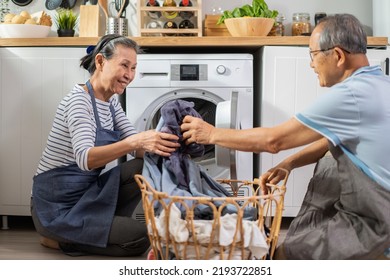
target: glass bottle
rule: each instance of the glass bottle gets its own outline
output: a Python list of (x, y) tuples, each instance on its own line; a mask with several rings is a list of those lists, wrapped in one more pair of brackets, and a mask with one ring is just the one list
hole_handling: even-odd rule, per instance
[[(163, 11), (163, 15), (168, 19), (173, 19), (177, 17), (178, 13), (177, 11)], [(175, 1), (173, 0), (164, 0), (163, 5), (163, 7), (175, 7), (177, 6)]]
[(285, 34), (285, 28), (283, 22), (285, 19), (284, 15), (283, 14), (279, 14), (275, 19), (275, 23), (273, 27), (268, 35), (271, 36), (284, 36)]
[[(161, 17), (161, 12), (159, 11), (148, 11), (148, 14), (150, 18), (157, 19)], [(160, 6), (157, 0), (148, 0), (148, 1), (146, 5), (146, 6), (153, 7), (158, 7)]]
[(317, 25), (321, 19), (327, 16), (327, 14), (323, 12), (319, 12), (321, 13), (316, 13), (315, 16), (315, 20), (314, 18), (315, 22), (315, 25)]
[[(179, 24), (179, 29), (191, 29), (195, 28), (195, 26), (189, 19), (186, 19), (182, 20)], [(193, 34), (191, 33), (181, 33), (181, 36), (193, 36)]]
[(292, 36), (309, 35), (310, 35), (311, 30), (310, 17), (309, 13), (294, 13), (293, 15), (292, 32)]
[[(167, 21), (164, 25), (164, 29), (176, 29), (178, 28), (177, 24), (173, 21)], [(176, 36), (176, 34), (174, 33), (164, 33), (164, 36)]]
[(162, 23), (159, 21), (153, 20), (149, 22), (146, 26), (147, 29), (162, 29), (163, 27)]
[[(179, 14), (181, 18), (186, 19), (187, 19), (191, 18), (194, 14), (194, 12), (190, 11), (180, 11)], [(181, 2), (179, 4), (180, 7), (192, 7), (193, 5), (191, 1), (189, 0), (181, 0)]]
[[(163, 27), (163, 23), (157, 20), (153, 20), (149, 22), (146, 26), (147, 29), (162, 29)], [(155, 33), (148, 33), (147, 37), (148, 36), (162, 36), (162, 34), (157, 32)]]

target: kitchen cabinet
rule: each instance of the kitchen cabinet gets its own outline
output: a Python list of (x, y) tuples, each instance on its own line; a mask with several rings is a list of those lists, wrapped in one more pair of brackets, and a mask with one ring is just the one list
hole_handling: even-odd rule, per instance
[[(57, 47), (42, 48), (36, 47), (9, 47), (0, 49), (0, 179), (0, 215), (30, 215), (30, 199), (32, 184), (32, 179), (36, 171), (41, 154), (46, 144), (47, 137), (50, 130), (57, 106), (62, 97), (70, 91), (76, 83), (84, 83), (88, 77), (88, 72), (78, 66), (80, 59), (85, 53), (85, 48)], [(5, 218), (2, 223), (7, 223)]]
[[(320, 87), (318, 81), (317, 76), (310, 67), (309, 47), (265, 46), (262, 50), (260, 57), (261, 72), (260, 97), (257, 106), (260, 110), (260, 125), (266, 127), (271, 127), (286, 121), (303, 109), (316, 99), (320, 94), (326, 94), (327, 88)], [(308, 166), (296, 169), (290, 175), (287, 185), (287, 190), (285, 198), (285, 205), (284, 216), (296, 216), (299, 210), (306, 192), (308, 183), (313, 173), (314, 164)], [(261, 153), (259, 162), (260, 174), (266, 171), (277, 164), (288, 156), (298, 151), (300, 147), (275, 154)], [(388, 72), (388, 62), (386, 62), (390, 56), (390, 51), (386, 49), (368, 49), (368, 57), (371, 65), (377, 64), (381, 65), (383, 70)]]

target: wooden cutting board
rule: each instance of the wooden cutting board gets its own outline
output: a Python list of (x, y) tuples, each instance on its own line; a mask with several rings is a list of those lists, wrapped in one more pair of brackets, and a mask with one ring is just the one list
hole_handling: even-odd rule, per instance
[(99, 5), (80, 5), (79, 30), (79, 37), (99, 37), (104, 35), (106, 30), (106, 26), (105, 17), (100, 8)]

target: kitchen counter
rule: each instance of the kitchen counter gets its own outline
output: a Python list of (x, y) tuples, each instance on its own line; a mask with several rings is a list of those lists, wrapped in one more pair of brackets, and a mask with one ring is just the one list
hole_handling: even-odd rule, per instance
[[(275, 37), (271, 36), (257, 37), (224, 37), (220, 36), (216, 37), (210, 36), (204, 37), (132, 37), (142, 47), (159, 47), (166, 48), (189, 47), (205, 47), (209, 48), (218, 47), (257, 48), (262, 46), (271, 45), (307, 46), (309, 43), (309, 36), (293, 36)], [(96, 44), (99, 38), (97, 37), (48, 37), (46, 38), (0, 38), (0, 47), (46, 47), (67, 46), (71, 47), (78, 46), (87, 46)], [(388, 37), (368, 37), (368, 45), (374, 47), (384, 47), (388, 45)]]

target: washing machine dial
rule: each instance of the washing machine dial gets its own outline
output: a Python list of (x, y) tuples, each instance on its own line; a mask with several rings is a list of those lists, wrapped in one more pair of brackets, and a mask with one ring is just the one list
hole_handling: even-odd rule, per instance
[(226, 67), (223, 65), (218, 65), (216, 69), (217, 73), (221, 75), (225, 74), (226, 72)]

